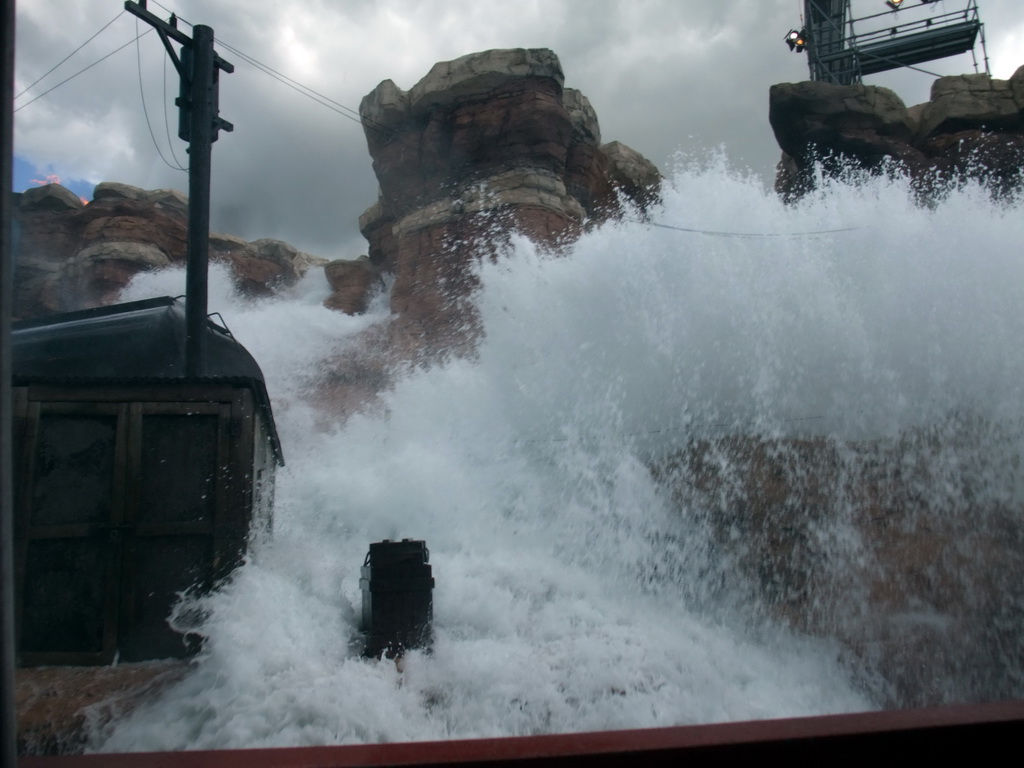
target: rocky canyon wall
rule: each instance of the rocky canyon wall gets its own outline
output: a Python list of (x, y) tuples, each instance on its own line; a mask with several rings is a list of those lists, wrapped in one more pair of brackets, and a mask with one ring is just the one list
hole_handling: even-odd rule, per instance
[(1024, 533), (1020, 507), (1006, 481), (1017, 475), (1013, 450), (1001, 455), (992, 445), (1010, 445), (1016, 436), (1004, 426), (958, 415), (944, 423), (906, 430), (887, 439), (844, 441), (823, 437), (776, 439), (744, 435), (692, 441), (688, 447), (656, 462), (651, 471), (670, 494), (682, 517), (705, 524), (716, 558), (707, 583), (742, 584), (750, 591), (721, 597), (739, 600), (805, 633), (839, 641), (881, 680), (882, 706), (899, 708), (1019, 698), (1024, 677), (1018, 654), (1024, 607)]
[(654, 165), (620, 142), (602, 143), (597, 115), (585, 95), (566, 87), (558, 56), (548, 49), (488, 50), (438, 64), (407, 92), (386, 79), (361, 101), (360, 113), (380, 191), (378, 199), (360, 218), (360, 229), (369, 242), (369, 261), (375, 268), (394, 276), (390, 307), (401, 320), (401, 345), (432, 351), (465, 346), (471, 334), (470, 309), (465, 301), (473, 287), (473, 262), (506, 233), (516, 230), (553, 249), (577, 236), (587, 225), (620, 214), (622, 200), (643, 207), (657, 197), (661, 178)]
[[(93, 200), (87, 204), (70, 191), (56, 184), (33, 188), (17, 196), (13, 215), (18, 226), (13, 314), (16, 319), (27, 319), (55, 313), (105, 305), (114, 302), (120, 292), (137, 273), (186, 264), (187, 198), (175, 190), (143, 190), (123, 184), (107, 182), (96, 186)], [(310, 267), (324, 264), (326, 260), (301, 252), (280, 240), (264, 239), (248, 242), (230, 235), (210, 233), (210, 260), (228, 264), (239, 289), (250, 296), (264, 296), (295, 283)]]
[(908, 108), (892, 90), (870, 85), (841, 86), (813, 81), (778, 84), (770, 88), (770, 123), (783, 154), (777, 170), (776, 190), (791, 200), (802, 195), (816, 185), (816, 163), (827, 174), (842, 172), (841, 157), (860, 167), (872, 170), (895, 166), (908, 174), (919, 192), (928, 197), (953, 184), (970, 179), (981, 181), (998, 194), (1021, 188), (1024, 163), (1024, 66), (1005, 81), (980, 74), (938, 78), (932, 85), (930, 101)]

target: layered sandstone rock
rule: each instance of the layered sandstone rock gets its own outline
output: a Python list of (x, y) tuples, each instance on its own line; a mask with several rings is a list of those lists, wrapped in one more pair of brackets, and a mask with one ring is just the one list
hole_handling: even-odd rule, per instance
[(333, 292), (324, 302), (325, 306), (353, 315), (365, 313), (372, 295), (383, 290), (385, 286), (381, 273), (369, 260), (365, 255), (353, 260), (336, 260), (325, 264), (324, 269), (327, 280)]
[[(1018, 576), (1024, 566), (1024, 537), (1019, 514), (1003, 484), (1020, 481), (1015, 459), (1006, 456), (1004, 465), (994, 462), (992, 446), (1017, 439), (998, 425), (964, 417), (952, 417), (947, 423), (907, 430), (892, 439), (854, 442), (824, 438), (774, 439), (740, 435), (713, 440), (695, 440), (687, 449), (658, 461), (652, 473), (675, 498), (681, 515), (708, 525), (719, 571), (706, 580), (748, 584), (753, 594), (739, 597), (803, 632), (840, 641), (885, 681), (886, 707), (908, 707), (1015, 698), (1024, 684), (1021, 663), (1005, 654), (1018, 645), (1024, 586)], [(1000, 478), (980, 485), (977, 477)]]
[(100, 732), (141, 705), (155, 698), (161, 691), (182, 679), (188, 671), (189, 661), (171, 659), (100, 667), (71, 667), (63, 666), (16, 669), (17, 749), (19, 756), (78, 754), (83, 751), (90, 735)]
[(878, 169), (894, 161), (909, 173), (920, 190), (928, 192), (939, 182), (974, 178), (990, 183), (997, 192), (1019, 186), (1024, 155), (1024, 67), (1019, 68), (1009, 80), (998, 80), (982, 74), (938, 78), (933, 85), (930, 102), (909, 108), (890, 90), (874, 86), (841, 86), (820, 82), (783, 83), (770, 88), (770, 121), (783, 154), (776, 180), (776, 190), (787, 196), (798, 196), (813, 187), (815, 162), (827, 172), (837, 172), (842, 166), (840, 156), (866, 169)]
[[(31, 189), (19, 195), (13, 212), (20, 228), (17, 248), (13, 313), (16, 319), (109, 304), (137, 273), (186, 263), (187, 199), (177, 190), (142, 190), (128, 185), (106, 182), (96, 186), (92, 202), (86, 204), (69, 191), (55, 184)], [(274, 239), (250, 242), (226, 235), (210, 234), (210, 259), (228, 263), (240, 289), (249, 295), (262, 296), (295, 283), (311, 266), (327, 262)]]
[(470, 335), (466, 297), (473, 291), (473, 263), (492, 247), (497, 235), (515, 230), (550, 248), (578, 235), (586, 223), (618, 214), (621, 195), (643, 206), (656, 199), (661, 177), (654, 166), (618, 142), (602, 146), (597, 116), (585, 95), (566, 87), (558, 57), (548, 49), (489, 50), (439, 64), (407, 92), (387, 79), (362, 100), (360, 111), (380, 190), (379, 199), (360, 219), (360, 229), (369, 242), (369, 261), (381, 271), (395, 275), (390, 305), (399, 318), (394, 331), (415, 348), (438, 351), (468, 344)]

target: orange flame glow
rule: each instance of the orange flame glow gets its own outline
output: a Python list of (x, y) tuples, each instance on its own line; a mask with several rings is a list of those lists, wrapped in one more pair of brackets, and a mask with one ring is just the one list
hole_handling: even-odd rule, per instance
[[(58, 184), (62, 184), (61, 178), (56, 174), (49, 174), (43, 179), (30, 179), (31, 182), (39, 185)], [(80, 196), (78, 197), (84, 205), (88, 205), (90, 201)]]
[(49, 174), (43, 180), (37, 179), (31, 179), (30, 181), (39, 185), (57, 184), (61, 184), (62, 182), (61, 178), (55, 174)]

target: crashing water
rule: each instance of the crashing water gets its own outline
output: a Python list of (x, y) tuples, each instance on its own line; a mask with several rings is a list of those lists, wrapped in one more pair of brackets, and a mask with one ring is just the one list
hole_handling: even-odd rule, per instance
[[(771, 237), (716, 236), (628, 222), (599, 226), (557, 259), (514, 237), (500, 259), (482, 264), (478, 302), (484, 333), (477, 355), (410, 371), (369, 410), (331, 428), (309, 400), (328, 364), (358, 333), (387, 318), (385, 297), (357, 319), (324, 309), (322, 276), (308, 276), (289, 297), (251, 302), (234, 295), (223, 269), (212, 272), (211, 301), (266, 372), (288, 464), (279, 474), (273, 536), (259, 538), (246, 564), (216, 592), (186, 607), (204, 617), (205, 646), (186, 678), (134, 713), (94, 734), (93, 747), (106, 751), (255, 747), (439, 739), (646, 727), (867, 710), (891, 704), (891, 691), (870, 660), (827, 631), (804, 632), (757, 600), (762, 593), (712, 530), (723, 494), (677, 494), (651, 468), (695, 444), (740, 435), (769, 440), (879, 441), (948, 423), (954, 413), (1001, 425), (999, 447), (966, 458), (950, 448), (933, 469), (971, 465), (976, 497), (987, 493), (1017, 511), (1024, 487), (1018, 468), (1024, 338), (1024, 218), (1020, 201), (994, 203), (983, 189), (967, 185), (931, 207), (917, 206), (905, 182), (883, 178), (831, 184), (793, 207), (719, 160), (678, 169), (649, 220), (668, 226)], [(407, 537), (427, 540), (435, 573), (433, 654), (409, 653), (401, 671), (390, 661), (364, 660), (359, 649), (359, 570), (369, 542)], [(848, 564), (864, 553), (838, 496), (829, 533)], [(180, 271), (140, 276), (123, 298), (180, 293)], [(1020, 678), (1019, 613), (1010, 613), (1012, 646), (995, 673)], [(942, 622), (941, 607), (923, 605), (922, 621)]]

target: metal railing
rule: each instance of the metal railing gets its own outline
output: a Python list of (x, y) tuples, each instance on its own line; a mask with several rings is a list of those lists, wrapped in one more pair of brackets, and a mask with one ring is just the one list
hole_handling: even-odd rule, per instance
[(926, 764), (946, 762), (951, 754), (1013, 754), (1019, 751), (1020, 735), (1024, 726), (1024, 702), (1012, 701), (936, 708), (622, 731), (430, 742), (240, 750), (25, 757), (18, 762), (20, 768), (232, 768), (353, 768), (360, 766), (482, 766), (532, 768), (563, 766), (658, 766), (789, 765), (857, 766), (903, 762)]
[[(835, 35), (836, 19), (830, 18), (819, 24), (813, 24), (809, 32), (808, 49), (812, 79), (846, 85), (859, 84), (864, 76), (903, 67), (921, 70), (914, 65), (937, 59), (973, 51), (980, 33), (984, 44), (983, 29), (976, 0), (967, 0), (966, 7), (961, 10), (933, 15), (900, 23), (884, 23), (898, 21), (897, 11), (889, 11), (855, 19), (849, 17), (847, 34)], [(874, 28), (864, 32), (857, 33), (854, 26), (867, 23)], [(818, 6), (816, 0), (809, 0), (808, 6)], [(985, 55), (985, 69), (988, 73), (988, 59)], [(974, 65), (976, 72), (979, 65), (975, 56)], [(845, 9), (848, 15), (850, 5), (847, 1)]]

